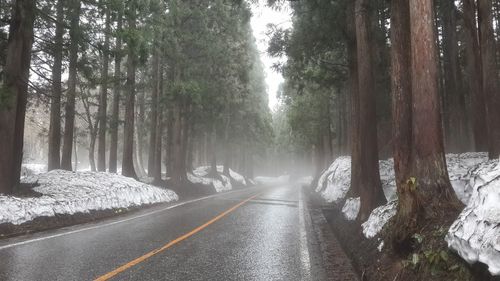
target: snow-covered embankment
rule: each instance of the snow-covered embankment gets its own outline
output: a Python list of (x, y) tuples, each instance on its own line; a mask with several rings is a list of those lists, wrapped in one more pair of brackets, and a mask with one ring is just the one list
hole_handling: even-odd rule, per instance
[(52, 217), (58, 215), (70, 215), (78, 213), (87, 213), (94, 211), (131, 207), (178, 200), (177, 194), (171, 190), (163, 189), (139, 182), (133, 179), (114, 174), (91, 172), (73, 172), (58, 170), (22, 178), (22, 183), (37, 185), (32, 189), (42, 195), (38, 197), (19, 197), (0, 195), (0, 223), (11, 223), (16, 225), (33, 220), (38, 217)]
[(217, 172), (219, 178), (214, 178), (209, 176), (210, 170), (210, 166), (203, 166), (195, 169), (192, 173), (188, 173), (187, 176), (188, 180), (192, 183), (214, 188), (215, 192), (219, 193), (220, 192), (232, 190), (233, 188), (232, 180), (241, 186), (247, 186), (253, 183), (240, 174), (236, 172), (229, 168), (229, 177), (223, 174), (223, 166), (217, 166)]
[[(490, 273), (500, 276), (500, 168), (497, 161), (488, 161), (486, 153), (464, 153), (446, 155), (450, 180), (458, 198), (467, 206), (462, 212), (451, 227), (446, 238), (448, 245), (469, 263), (481, 262), (488, 265)], [(320, 177), (316, 190), (324, 200), (333, 204), (344, 203), (342, 210), (346, 219), (354, 220), (359, 212), (359, 198), (345, 198), (350, 188), (350, 157), (339, 157), (332, 164)], [(397, 202), (394, 171), (393, 166), (393, 159), (380, 161), (380, 172), (383, 187), (388, 203), (373, 210), (367, 221), (362, 224), (363, 234), (368, 238), (373, 238), (381, 231), (386, 223), (396, 214)]]

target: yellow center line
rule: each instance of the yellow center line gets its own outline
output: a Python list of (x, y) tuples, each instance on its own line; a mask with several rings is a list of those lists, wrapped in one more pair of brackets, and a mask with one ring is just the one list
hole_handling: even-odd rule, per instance
[(210, 220), (202, 225), (197, 227), (189, 232), (171, 241), (163, 246), (145, 254), (144, 255), (133, 260), (95, 279), (94, 281), (105, 281), (110, 279), (120, 273), (123, 272), (157, 254), (188, 238), (204, 229), (240, 207), (244, 204), (253, 199), (261, 195), (264, 192), (261, 192), (246, 199), (215, 217)]

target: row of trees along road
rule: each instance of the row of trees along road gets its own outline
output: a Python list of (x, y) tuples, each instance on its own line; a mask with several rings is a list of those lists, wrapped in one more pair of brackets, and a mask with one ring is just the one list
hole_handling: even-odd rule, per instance
[(48, 169), (76, 169), (76, 140), (83, 137), (88, 138), (89, 162), (92, 170), (116, 172), (121, 168), (122, 175), (133, 177), (151, 176), (159, 184), (166, 169), (173, 186), (181, 186), (186, 180), (186, 173), (196, 165), (211, 165), (214, 174), (217, 163), (224, 164), (224, 173), (229, 173), (230, 167), (250, 176), (253, 172), (254, 161), (262, 147), (272, 136), (263, 69), (249, 23), (251, 15), (249, 5), (244, 1), (212, 0), (60, 0), (54, 1), (13, 0), (0, 2), (0, 12), (3, 26), (1, 36), (2, 86), (0, 96), (0, 193), (11, 193), (18, 186), (23, 155), (24, 118), (27, 105), (47, 109), (50, 120), (48, 131)]
[[(377, 0), (289, 1), (293, 16), (293, 29), (286, 29), (279, 25), (272, 27), (273, 37), (268, 52), (277, 57), (287, 55), (287, 62), (276, 66), (285, 75), (285, 81), (280, 90), (281, 103), (275, 128), (278, 140), (291, 130), (292, 138), (278, 148), (284, 155), (292, 151), (299, 155), (313, 155), (317, 175), (330, 164), (334, 156), (350, 154), (352, 158), (351, 188), (347, 197), (361, 197), (361, 204), (358, 220), (365, 221), (373, 209), (385, 202), (379, 174), (379, 158), (394, 157), (397, 189), (399, 199), (398, 212), (392, 224), (391, 237), (396, 250), (404, 253), (408, 248), (411, 236), (428, 221), (435, 221), (458, 212), (461, 207), (450, 184), (446, 165), (445, 152), (488, 151), (490, 159), (498, 159), (500, 147), (499, 85), (500, 29), (500, 2), (489, 0), (395, 0), (389, 1)], [(281, 5), (286, 1), (270, 1), (277, 6)]]

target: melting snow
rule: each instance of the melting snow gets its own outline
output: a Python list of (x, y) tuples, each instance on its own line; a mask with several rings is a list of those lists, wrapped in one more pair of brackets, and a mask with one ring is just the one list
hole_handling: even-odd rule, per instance
[[(216, 192), (221, 192), (231, 190), (233, 189), (230, 178), (222, 174), (223, 170), (223, 166), (217, 166), (217, 171), (222, 179), (216, 179), (207, 177), (208, 173), (209, 175), (210, 167), (206, 166), (199, 167), (194, 170), (192, 174), (188, 172), (188, 180), (193, 183), (200, 184), (207, 186), (213, 186)], [(245, 179), (245, 177), (229, 168), (229, 174), (232, 179), (237, 182), (246, 187), (249, 183), (251, 184), (254, 182)]]
[(500, 276), (500, 170), (497, 160), (483, 163), (472, 169), (468, 172), (466, 177), (470, 179), (467, 185), (472, 187), (473, 192), (470, 200), (468, 204), (450, 228), (446, 238), (449, 247), (454, 250), (465, 260), (471, 264), (477, 262), (481, 262), (487, 265), (491, 274)]
[(40, 174), (46, 172), (47, 172), (47, 166), (44, 164), (38, 164), (29, 163), (25, 164), (22, 164), (21, 171), (21, 178), (23, 178), (29, 176)]
[(52, 216), (65, 214), (86, 213), (93, 210), (101, 210), (127, 207), (179, 200), (177, 194), (173, 191), (159, 188), (139, 182), (133, 179), (114, 174), (90, 172), (73, 172), (58, 170), (25, 178), (21, 181), (28, 184), (39, 183), (33, 190), (40, 193), (42, 197), (30, 198), (22, 198), (0, 195), (0, 223), (7, 223), (20, 224), (42, 216)]
[[(484, 176), (493, 163), (487, 164), (487, 153), (464, 153), (462, 154), (450, 154), (446, 155), (449, 175), (452, 185), (459, 199), (465, 204), (468, 202), (474, 189), (473, 186), (475, 182), (483, 183), (490, 180), (492, 176), (484, 180)], [(363, 233), (368, 238), (376, 236), (387, 222), (395, 215), (397, 206), (397, 199), (393, 159), (379, 161), (380, 175), (384, 193), (389, 203), (379, 207), (374, 210), (367, 221), (363, 225)], [(350, 188), (350, 180), (351, 158), (344, 156), (336, 159), (328, 169), (320, 176), (316, 190), (327, 202), (338, 204), (344, 199)], [(351, 198), (346, 201), (342, 211), (347, 219), (356, 218), (359, 211), (359, 205), (357, 208), (355, 200)], [(475, 177), (479, 174), (483, 175), (483, 177)]]
[(393, 200), (388, 203), (377, 208), (372, 211), (367, 221), (362, 224), (363, 233), (366, 238), (372, 238), (376, 236), (382, 229), (387, 222), (396, 214), (397, 208), (397, 200)]
[(356, 197), (358, 198), (348, 198), (345, 203), (342, 209), (342, 212), (347, 220), (352, 221), (356, 219), (358, 215), (360, 208), (360, 197)]

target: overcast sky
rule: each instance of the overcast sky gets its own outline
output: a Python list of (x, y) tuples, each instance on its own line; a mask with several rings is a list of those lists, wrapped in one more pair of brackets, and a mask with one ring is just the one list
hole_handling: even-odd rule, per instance
[(287, 7), (283, 8), (278, 11), (270, 8), (265, 5), (266, 0), (259, 0), (259, 4), (252, 5), (253, 16), (251, 22), (254, 34), (256, 38), (258, 47), (261, 54), (261, 59), (265, 66), (266, 76), (266, 82), (268, 87), (269, 101), (269, 107), (273, 110), (277, 103), (276, 93), (279, 85), (283, 80), (282, 75), (273, 70), (272, 66), (277, 60), (268, 56), (266, 52), (269, 39), (266, 35), (267, 27), (268, 24), (278, 24), (282, 27), (288, 28), (292, 26), (290, 11)]

